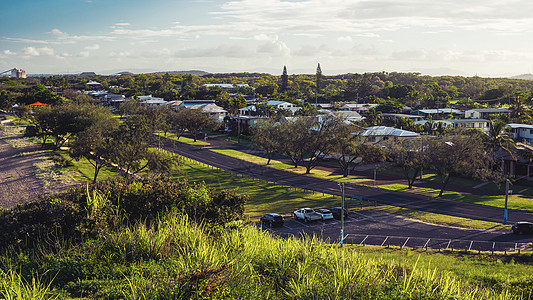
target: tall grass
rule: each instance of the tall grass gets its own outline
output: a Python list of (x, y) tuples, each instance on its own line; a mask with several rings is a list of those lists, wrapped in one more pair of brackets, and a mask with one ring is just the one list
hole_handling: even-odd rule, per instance
[[(252, 226), (216, 231), (191, 222), (177, 211), (172, 209), (151, 223), (141, 222), (129, 225), (59, 253), (45, 253), (45, 257), (39, 259), (40, 273), (45, 269), (58, 276), (51, 284), (35, 283), (35, 289), (47, 293), (52, 286), (75, 297), (141, 299), (342, 299), (518, 299), (528, 297), (527, 277), (520, 281), (525, 287), (517, 292), (512, 284), (492, 288), (490, 284), (481, 285), (479, 281), (462, 278), (431, 263), (427, 256), (411, 252), (410, 256), (388, 254), (384, 251), (373, 253), (362, 251), (363, 247), (351, 246), (340, 248), (312, 236), (284, 239)], [(25, 288), (32, 287), (14, 274), (10, 281), (8, 275), (2, 275), (2, 284), (13, 282)], [(20, 263), (16, 268), (25, 267), (24, 274), (31, 274), (34, 263)]]
[(8, 300), (29, 300), (59, 299), (59, 296), (51, 293), (50, 287), (51, 283), (45, 284), (41, 282), (38, 278), (32, 277), (31, 281), (27, 282), (21, 276), (21, 275), (12, 270), (5, 272), (0, 269), (0, 298)]

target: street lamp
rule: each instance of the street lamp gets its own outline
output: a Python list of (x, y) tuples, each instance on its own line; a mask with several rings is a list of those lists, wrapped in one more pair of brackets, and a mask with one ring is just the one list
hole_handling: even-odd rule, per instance
[(343, 182), (342, 183), (338, 183), (341, 189), (342, 194), (341, 211), (341, 227), (340, 236), (341, 234), (340, 240), (340, 244), (341, 248), (343, 246), (344, 236), (344, 209), (345, 191), (345, 186)]
[(509, 186), (509, 180), (507, 177), (506, 182), (506, 188), (505, 201), (504, 216), (504, 220), (503, 224), (505, 225), (507, 224), (508, 214), (508, 204)]

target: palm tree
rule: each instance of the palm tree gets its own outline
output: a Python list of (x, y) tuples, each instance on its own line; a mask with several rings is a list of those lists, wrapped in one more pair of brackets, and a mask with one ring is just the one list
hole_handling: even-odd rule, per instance
[(507, 133), (506, 128), (506, 124), (500, 120), (489, 120), (489, 129), (484, 138), (484, 142), (486, 149), (489, 153), (489, 157), (491, 157), (491, 169), (493, 168), (495, 163), (496, 157), (496, 151), (502, 150), (508, 154), (515, 160), (515, 157), (511, 150), (515, 143), (511, 136)]

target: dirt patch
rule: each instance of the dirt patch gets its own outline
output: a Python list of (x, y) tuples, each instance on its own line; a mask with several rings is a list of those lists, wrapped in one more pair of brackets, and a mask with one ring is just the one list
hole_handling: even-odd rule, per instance
[(23, 129), (9, 123), (0, 124), (0, 207), (10, 208), (22, 203), (30, 201), (41, 195), (49, 194), (66, 190), (76, 184), (70, 175), (59, 172), (58, 169), (39, 144), (22, 137)]

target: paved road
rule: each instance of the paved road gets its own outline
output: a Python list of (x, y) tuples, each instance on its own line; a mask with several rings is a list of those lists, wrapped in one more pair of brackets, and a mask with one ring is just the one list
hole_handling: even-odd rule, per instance
[[(345, 243), (356, 244), (388, 245), (401, 246), (413, 248), (447, 248), (489, 251), (493, 250), (498, 251), (513, 251), (516, 247), (520, 247), (527, 243), (531, 242), (532, 237), (528, 235), (513, 235), (510, 230), (502, 231), (464, 229), (430, 224), (378, 211), (362, 211), (360, 212), (351, 212), (345, 222)], [(279, 228), (265, 228), (274, 234), (285, 237), (289, 236), (316, 235), (324, 239), (328, 239), (333, 242), (338, 242), (340, 238), (340, 220), (332, 220), (304, 223), (291, 218), (286, 220), (284, 226)]]
[[(240, 174), (289, 186), (340, 196), (341, 191), (337, 182), (298, 174), (251, 163), (204, 149), (200, 146), (195, 146), (177, 142), (161, 137), (162, 144), (165, 149), (200, 162)], [(399, 192), (396, 192), (353, 184), (345, 184), (345, 193), (346, 197), (356, 196), (385, 205), (391, 205), (411, 209), (492, 222), (503, 222), (503, 209), (483, 205), (464, 203)], [(533, 211), (509, 210), (508, 219), (509, 223), (526, 220), (533, 220)]]

